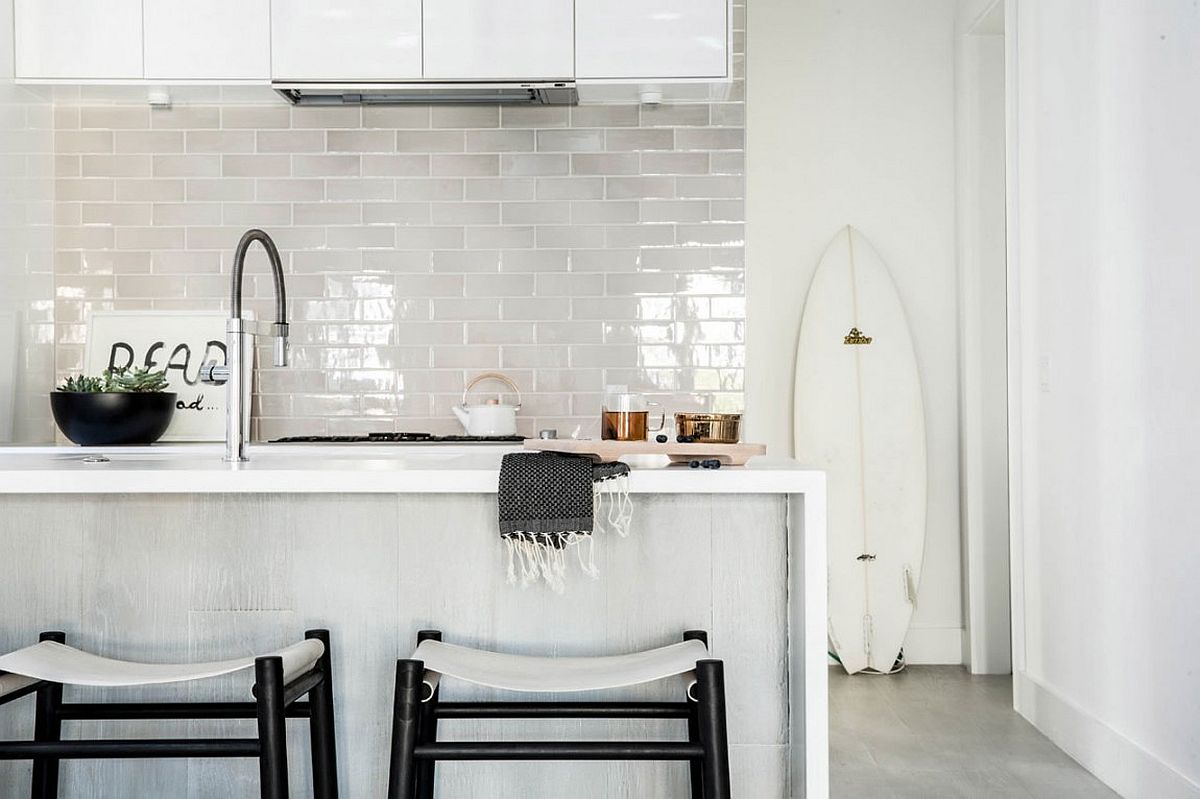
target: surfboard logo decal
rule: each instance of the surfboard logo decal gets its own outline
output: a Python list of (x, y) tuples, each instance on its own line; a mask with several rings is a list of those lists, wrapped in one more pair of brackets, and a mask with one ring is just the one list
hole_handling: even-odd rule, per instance
[(873, 338), (864, 334), (856, 327), (853, 327), (850, 331), (844, 338), (844, 345), (871, 345)]

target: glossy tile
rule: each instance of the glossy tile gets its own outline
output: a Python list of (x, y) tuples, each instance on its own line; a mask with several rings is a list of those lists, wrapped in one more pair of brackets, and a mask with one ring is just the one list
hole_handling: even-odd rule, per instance
[(466, 139), (465, 148), (468, 152), (480, 152), (491, 153), (521, 151), (532, 151), (534, 147), (534, 132), (523, 130), (467, 130), (465, 135)]
[[(250, 153), (255, 151), (255, 135), (253, 131), (200, 130), (186, 132), (186, 152), (191, 153)], [(143, 152), (162, 153), (163, 149), (147, 149)], [(151, 132), (154, 136), (173, 135), (166, 132)], [(146, 143), (152, 145), (153, 141)]]
[[(414, 429), (455, 432), (459, 425), (447, 415), (465, 381), (482, 369), (508, 370), (527, 393), (522, 426), (591, 430), (604, 384), (627, 383), (677, 407), (740, 409), (744, 364), (744, 115), (741, 101), (673, 106), (292, 108), (284, 105), (218, 105), (206, 100), (161, 111), (131, 102), (90, 104), (84, 91), (77, 105), (61, 105), (46, 116), (57, 140), (47, 164), (54, 184), (53, 314), (46, 314), (47, 369), (78, 368), (92, 310), (225, 308), (232, 249), (244, 228), (261, 225), (275, 237), (285, 258), (293, 329), (292, 367), (259, 369), (255, 385), (259, 435)], [(248, 267), (247, 295), (263, 308), (271, 287), (264, 259), (255, 253)]]
[(569, 129), (557, 130), (545, 130), (537, 131), (537, 150), (547, 152), (598, 152), (604, 150), (605, 131), (599, 128), (591, 129), (574, 127)]

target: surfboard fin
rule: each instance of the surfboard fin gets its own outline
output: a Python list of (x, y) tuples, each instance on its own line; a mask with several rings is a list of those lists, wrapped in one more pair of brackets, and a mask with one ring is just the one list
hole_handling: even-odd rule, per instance
[(915, 609), (917, 604), (917, 592), (910, 567), (906, 566), (903, 571), (904, 579), (904, 584), (907, 600)]

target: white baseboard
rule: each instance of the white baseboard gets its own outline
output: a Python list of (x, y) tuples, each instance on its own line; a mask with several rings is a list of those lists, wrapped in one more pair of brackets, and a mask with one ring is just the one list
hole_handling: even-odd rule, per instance
[(1200, 786), (1159, 758), (1102, 721), (1024, 672), (1014, 674), (1018, 711), (1064, 751), (1122, 796), (1131, 799), (1200, 799)]
[(911, 626), (905, 639), (904, 652), (907, 663), (915, 665), (959, 665), (963, 664), (962, 651), (963, 629), (959, 627), (935, 627)]

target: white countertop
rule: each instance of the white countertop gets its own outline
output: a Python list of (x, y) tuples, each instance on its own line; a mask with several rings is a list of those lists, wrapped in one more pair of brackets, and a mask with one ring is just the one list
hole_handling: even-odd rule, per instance
[[(252, 445), (249, 462), (235, 466), (222, 461), (223, 444), (183, 444), (125, 448), (85, 448), (69, 446), (0, 447), (0, 494), (117, 493), (494, 493), (501, 456), (521, 448), (503, 445), (407, 444), (320, 445), (298, 444)], [(825, 491), (825, 473), (804, 469), (792, 459), (768, 457), (753, 458), (746, 466), (706, 470), (671, 464), (663, 456), (636, 456), (625, 459), (632, 467), (630, 490), (634, 493), (766, 493), (805, 494)], [(107, 462), (86, 462), (85, 458), (103, 455)]]

